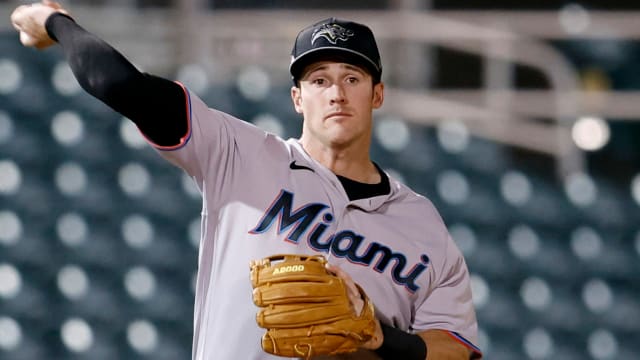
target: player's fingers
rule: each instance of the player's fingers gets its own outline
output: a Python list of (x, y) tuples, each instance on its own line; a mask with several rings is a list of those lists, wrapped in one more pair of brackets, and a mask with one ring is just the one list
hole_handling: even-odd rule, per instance
[(27, 33), (22, 31), (21, 33), (20, 31), (20, 42), (25, 46), (35, 46), (37, 41), (36, 40), (36, 39), (31, 36)]
[(42, 49), (50, 46), (53, 42), (52, 40), (35, 37), (23, 31), (20, 34), (20, 42), (25, 46), (29, 47), (33, 47), (37, 49)]
[(359, 292), (354, 282), (348, 273), (347, 273), (340, 268), (338, 266), (327, 263), (327, 270), (339, 277), (342, 278), (347, 286), (350, 295), (357, 295), (359, 298)]
[(21, 31), (21, 27), (19, 23), (20, 22), (16, 22), (12, 20), (12, 25), (15, 30), (19, 32)]
[(32, 5), (23, 5), (19, 6), (12, 12), (11, 17), (11, 21), (15, 28), (19, 30), (24, 30), (25, 26), (29, 24), (32, 19), (34, 12), (42, 5), (38, 4)]
[(381, 324), (378, 318), (377, 319), (376, 317), (375, 322), (376, 327), (375, 332), (371, 339), (362, 345), (363, 348), (368, 349), (374, 350), (379, 348), (382, 344), (384, 340), (384, 335), (382, 331)]
[(29, 5), (21, 5), (16, 8), (12, 13), (10, 18), (11, 18), (12, 25), (18, 30), (20, 29), (21, 24), (24, 20), (24, 14), (25, 8), (29, 7)]
[(44, 3), (36, 3), (29, 5), (23, 5), (16, 8), (12, 14), (11, 19), (13, 27), (20, 33), (20, 40), (23, 45), (29, 47), (34, 47), (38, 49), (43, 49), (55, 43), (49, 36), (45, 28), (46, 19), (53, 13), (57, 11), (63, 12), (63, 9), (55, 9), (44, 4)]
[(344, 284), (347, 288), (349, 299), (355, 313), (358, 315), (360, 314), (364, 306), (364, 301), (361, 296), (360, 292), (357, 287), (350, 275), (340, 268), (338, 266), (327, 263), (326, 267), (328, 271), (334, 274), (342, 279)]
[(348, 273), (347, 273), (338, 266), (328, 263), (326, 265), (326, 269), (337, 276), (349, 281), (349, 282), (353, 282), (353, 281)]

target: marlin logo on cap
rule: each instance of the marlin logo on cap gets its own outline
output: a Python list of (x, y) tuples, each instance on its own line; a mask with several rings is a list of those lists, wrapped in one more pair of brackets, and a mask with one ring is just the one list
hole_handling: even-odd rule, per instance
[(312, 35), (311, 44), (313, 45), (315, 41), (322, 37), (323, 37), (332, 44), (336, 44), (338, 40), (343, 41), (347, 41), (350, 37), (354, 36), (354, 32), (341, 26), (337, 24), (323, 24), (320, 28), (316, 29)]

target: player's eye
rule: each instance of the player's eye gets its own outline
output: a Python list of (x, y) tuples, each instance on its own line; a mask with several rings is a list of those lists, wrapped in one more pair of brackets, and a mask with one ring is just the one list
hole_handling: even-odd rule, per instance
[(348, 77), (347, 77), (346, 81), (349, 83), (354, 84), (358, 82), (359, 81), (358, 77), (354, 76), (350, 76)]
[(321, 78), (316, 78), (312, 80), (312, 83), (318, 85), (323, 85), (325, 83), (325, 79)]

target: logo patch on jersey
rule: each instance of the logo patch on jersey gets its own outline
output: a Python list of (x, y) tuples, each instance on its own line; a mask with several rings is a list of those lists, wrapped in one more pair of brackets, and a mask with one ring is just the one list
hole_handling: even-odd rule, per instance
[(291, 266), (286, 266), (275, 268), (272, 274), (273, 275), (288, 273), (293, 272), (300, 272), (304, 271), (304, 265), (289, 265)]
[(309, 170), (307, 171), (315, 172), (315, 170), (310, 167), (302, 165), (298, 165), (294, 159), (289, 165), (290, 169), (295, 170)]
[(336, 44), (338, 40), (343, 41), (347, 41), (356, 34), (353, 31), (336, 24), (323, 24), (320, 28), (316, 29), (312, 35), (311, 42), (312, 46), (319, 38), (323, 37), (332, 44)]

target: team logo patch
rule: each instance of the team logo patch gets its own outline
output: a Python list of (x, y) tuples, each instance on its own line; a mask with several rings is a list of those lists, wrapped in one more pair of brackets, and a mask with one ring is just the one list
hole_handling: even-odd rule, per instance
[(313, 45), (315, 41), (322, 37), (324, 38), (332, 44), (336, 44), (338, 40), (342, 41), (346, 41), (355, 35), (353, 31), (336, 24), (323, 24), (321, 28), (316, 29), (312, 35), (311, 44)]

